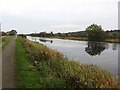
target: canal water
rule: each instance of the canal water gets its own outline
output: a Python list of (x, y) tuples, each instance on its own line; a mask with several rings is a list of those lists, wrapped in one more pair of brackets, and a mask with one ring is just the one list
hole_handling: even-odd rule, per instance
[(70, 60), (79, 61), (81, 62), (79, 63), (86, 64), (94, 64), (103, 69), (109, 72), (113, 75), (118, 75), (118, 50), (119, 44), (113, 43), (99, 43), (83, 41), (70, 40), (58, 39), (43, 38), (37, 37), (32, 37), (28, 36), (27, 38), (30, 40), (41, 43), (45, 45), (50, 48), (54, 49), (64, 54), (64, 56), (70, 59)]

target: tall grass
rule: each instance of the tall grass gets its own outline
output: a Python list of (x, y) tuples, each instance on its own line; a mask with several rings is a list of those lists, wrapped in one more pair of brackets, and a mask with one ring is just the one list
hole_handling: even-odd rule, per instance
[(30, 41), (26, 39), (20, 38), (22, 39), (20, 39), (23, 44), (26, 50), (26, 53), (30, 56), (30, 60), (31, 64), (34, 68), (34, 69), (38, 71), (39, 75), (39, 87), (50, 88), (112, 88), (118, 88), (117, 81), (115, 81), (109, 73), (105, 71), (98, 68), (97, 66), (93, 65), (84, 65), (74, 61), (70, 61), (64, 58), (62, 54), (54, 50), (50, 49), (45, 46), (44, 46), (41, 44)]
[(15, 38), (11, 36), (6, 36), (1, 39), (3, 40), (0, 40), (0, 47), (3, 48), (10, 42), (12, 38)]

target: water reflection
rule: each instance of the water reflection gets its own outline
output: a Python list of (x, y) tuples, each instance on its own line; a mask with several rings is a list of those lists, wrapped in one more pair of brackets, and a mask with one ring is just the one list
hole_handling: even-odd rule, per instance
[(35, 42), (38, 40), (34, 37), (30, 38)]
[(109, 44), (108, 43), (104, 43), (105, 47), (105, 49), (109, 49)]
[(88, 42), (88, 44), (86, 48), (85, 49), (86, 53), (87, 53), (92, 56), (100, 55), (101, 53), (102, 52), (106, 49), (104, 48), (109, 46), (104, 43), (96, 42)]
[(117, 50), (117, 44), (115, 42), (112, 46), (112, 50)]

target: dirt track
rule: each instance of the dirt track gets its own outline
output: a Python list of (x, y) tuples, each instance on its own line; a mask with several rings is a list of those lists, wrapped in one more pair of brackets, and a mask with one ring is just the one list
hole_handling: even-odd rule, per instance
[(2, 56), (2, 88), (16, 88), (15, 72), (15, 71), (15, 39), (13, 40), (3, 49)]

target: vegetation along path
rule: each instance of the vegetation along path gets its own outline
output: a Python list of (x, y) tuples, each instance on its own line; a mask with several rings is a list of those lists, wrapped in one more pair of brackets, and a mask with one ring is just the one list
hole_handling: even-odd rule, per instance
[(2, 56), (2, 88), (15, 88), (16, 87), (15, 72), (15, 39), (11, 40), (9, 44), (3, 49)]

